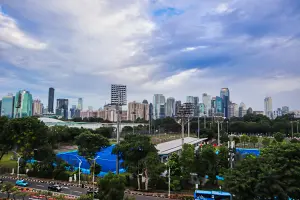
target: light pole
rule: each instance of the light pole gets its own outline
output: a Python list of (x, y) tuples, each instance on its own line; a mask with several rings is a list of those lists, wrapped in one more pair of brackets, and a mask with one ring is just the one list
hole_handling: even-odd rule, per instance
[(200, 137), (200, 125), (199, 114), (198, 117), (198, 132), (197, 130), (198, 140)]
[(93, 184), (92, 182), (93, 188), (93, 200), (94, 198), (94, 190), (95, 192), (94, 187), (94, 183), (95, 179), (94, 181), (95, 177), (95, 169), (96, 159), (100, 158), (99, 157), (98, 155), (97, 157), (92, 160), (94, 160), (93, 165), (93, 175), (92, 180)]
[(227, 121), (227, 136), (229, 133), (229, 121)]
[(16, 151), (12, 151), (18, 156), (17, 161), (17, 179), (19, 179), (19, 175), (20, 161), (21, 157)]
[(79, 168), (78, 166), (79, 172), (79, 177), (78, 181), (79, 179), (79, 183), (78, 183), (80, 187), (81, 179), (81, 167), (82, 161), (78, 156), (74, 155), (79, 161)]
[(188, 137), (190, 137), (190, 118), (188, 116)]
[(291, 124), (292, 137), (293, 139), (293, 121), (290, 122)]

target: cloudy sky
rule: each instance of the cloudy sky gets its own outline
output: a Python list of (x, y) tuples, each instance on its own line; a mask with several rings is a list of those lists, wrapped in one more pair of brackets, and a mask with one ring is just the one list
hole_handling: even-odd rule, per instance
[(273, 99), (273, 108), (289, 105), (291, 109), (300, 109), (300, 0), (84, 0), (0, 0), (1, 9), (0, 16), (0, 97), (12, 92), (22, 89), (30, 90), (34, 97), (42, 100), (46, 105), (48, 88), (53, 86), (56, 90), (55, 98), (71, 98), (71, 105), (77, 97), (84, 97), (84, 107), (91, 106), (98, 108), (110, 100), (110, 83), (126, 84), (128, 88), (128, 101), (148, 99), (151, 103), (153, 94), (160, 93), (185, 101), (187, 95), (200, 96), (205, 92), (213, 96), (219, 95), (221, 87), (226, 87), (230, 89), (232, 101), (238, 103), (242, 102), (256, 110), (263, 110), (263, 98), (270, 95)]

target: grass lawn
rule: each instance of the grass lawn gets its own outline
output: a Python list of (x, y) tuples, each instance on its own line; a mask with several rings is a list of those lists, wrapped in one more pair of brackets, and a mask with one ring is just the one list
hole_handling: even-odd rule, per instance
[(10, 160), (11, 156), (13, 156), (13, 154), (14, 153), (10, 152), (9, 153), (4, 155), (1, 160), (0, 163), (0, 167), (11, 168), (16, 168), (17, 166), (17, 161), (13, 160)]

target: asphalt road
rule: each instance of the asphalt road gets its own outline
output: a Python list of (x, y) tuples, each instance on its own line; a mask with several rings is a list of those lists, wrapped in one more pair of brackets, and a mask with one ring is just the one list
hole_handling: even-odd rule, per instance
[[(62, 190), (60, 193), (64, 194), (80, 196), (84, 194), (86, 194), (87, 190), (86, 188), (77, 187), (67, 186), (62, 186), (63, 189)], [(29, 181), (26, 181), (30, 184), (29, 185), (28, 187), (36, 189), (45, 190), (47, 190), (49, 184), (47, 183), (41, 183)], [(137, 195), (136, 197), (135, 195), (136, 200), (162, 200), (166, 198), (163, 198), (151, 197), (141, 196)], [(10, 182), (14, 184), (15, 184), (16, 180), (8, 179), (3, 178), (4, 183), (6, 182)], [(30, 197), (26, 197), (25, 200), (37, 200), (37, 199)], [(6, 194), (2, 193), (0, 193), (0, 196), (1, 198), (6, 197)], [(23, 199), (18, 197), (15, 199)]]

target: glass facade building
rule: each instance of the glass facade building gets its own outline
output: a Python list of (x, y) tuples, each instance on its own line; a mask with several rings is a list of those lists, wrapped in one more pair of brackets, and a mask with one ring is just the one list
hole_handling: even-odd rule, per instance
[(48, 113), (54, 113), (54, 95), (55, 89), (53, 88), (49, 88), (48, 101)]
[(6, 96), (5, 95), (2, 99), (1, 110), (1, 116), (5, 116), (9, 118), (13, 118), (14, 116), (14, 96), (11, 94), (10, 94)]
[(24, 90), (16, 93), (14, 104), (15, 104), (14, 112), (15, 114), (15, 118), (18, 118), (32, 116), (32, 107), (33, 101), (32, 96), (29, 91)]
[(222, 98), (217, 96), (215, 100), (215, 114), (218, 116), (223, 116), (224, 110), (223, 104), (223, 100)]
[(220, 96), (223, 100), (223, 109), (224, 117), (229, 118), (229, 112), (230, 96), (229, 89), (227, 88), (222, 88), (220, 92)]

